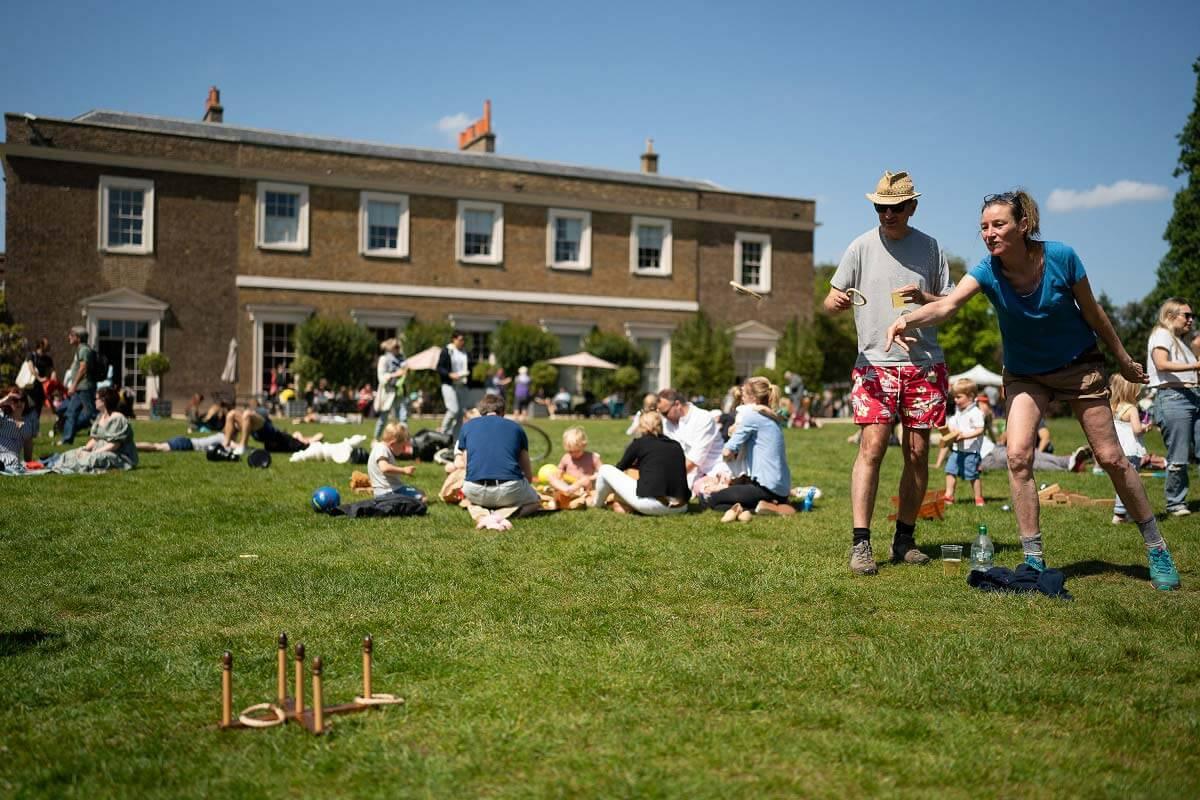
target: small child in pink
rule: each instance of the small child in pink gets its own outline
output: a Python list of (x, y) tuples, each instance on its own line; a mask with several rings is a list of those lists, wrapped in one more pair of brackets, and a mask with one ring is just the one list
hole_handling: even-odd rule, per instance
[(593, 489), (602, 461), (598, 453), (587, 451), (588, 439), (582, 427), (574, 426), (563, 432), (563, 445), (566, 452), (558, 464), (556, 473), (548, 476), (547, 481), (554, 491), (559, 507), (585, 507), (586, 501)]

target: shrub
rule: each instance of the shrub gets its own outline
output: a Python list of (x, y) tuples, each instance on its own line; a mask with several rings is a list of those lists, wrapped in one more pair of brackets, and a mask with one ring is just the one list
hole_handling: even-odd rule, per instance
[(678, 326), (672, 337), (673, 366), (672, 371), (672, 382), (674, 387), (692, 396), (701, 395), (712, 398), (722, 398), (735, 379), (733, 358), (732, 335), (726, 330), (713, 328), (705, 314), (702, 312)]
[(293, 365), (293, 373), (304, 376), (304, 380), (317, 380), (324, 378), (334, 386), (359, 386), (366, 381), (374, 382), (378, 345), (375, 337), (369, 330), (349, 320), (312, 317), (296, 329), (297, 360)]
[[(646, 351), (623, 335), (603, 331), (596, 328), (583, 339), (584, 350), (598, 357), (618, 365), (618, 370), (584, 369), (584, 387), (599, 399), (615, 391), (623, 395), (625, 400), (630, 400), (630, 391), (635, 392), (640, 384), (640, 375), (648, 357)], [(616, 374), (620, 368), (632, 368), (638, 375), (632, 386), (627, 388), (629, 372), (625, 372), (625, 383), (621, 384), (617, 379)]]
[(520, 366), (528, 366), (536, 362), (550, 359), (559, 355), (560, 345), (558, 338), (536, 326), (506, 320), (490, 336), (490, 349), (498, 365), (511, 375), (515, 375)]
[(171, 370), (171, 362), (168, 356), (160, 352), (146, 353), (139, 358), (137, 365), (140, 372), (156, 379), (156, 393), (158, 397), (162, 398), (162, 377)]
[(529, 372), (531, 379), (531, 389), (535, 394), (539, 389), (550, 395), (557, 391), (558, 385), (558, 368), (543, 361), (538, 361), (531, 366)]

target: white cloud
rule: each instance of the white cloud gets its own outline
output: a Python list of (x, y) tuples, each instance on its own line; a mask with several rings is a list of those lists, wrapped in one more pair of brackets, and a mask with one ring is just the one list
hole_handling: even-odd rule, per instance
[(1164, 186), (1128, 180), (1121, 180), (1109, 185), (1098, 185), (1088, 190), (1056, 189), (1051, 192), (1047, 200), (1047, 210), (1058, 212), (1066, 212), (1117, 205), (1124, 203), (1158, 201), (1170, 196), (1170, 190)]
[(473, 120), (463, 111), (453, 115), (441, 117), (436, 124), (437, 129), (452, 140), (456, 138), (459, 131), (468, 126)]

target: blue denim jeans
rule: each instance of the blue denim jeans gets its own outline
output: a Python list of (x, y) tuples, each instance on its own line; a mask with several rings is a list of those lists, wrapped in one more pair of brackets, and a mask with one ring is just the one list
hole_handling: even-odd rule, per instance
[(68, 400), (67, 410), (64, 416), (64, 425), (62, 435), (63, 444), (69, 444), (73, 442), (76, 432), (80, 430), (87, 431), (96, 414), (95, 403), (95, 389), (90, 388), (77, 390)]
[(1154, 417), (1161, 430), (1167, 450), (1166, 459), (1168, 463), (1165, 491), (1168, 512), (1187, 507), (1190, 462), (1200, 451), (1200, 390), (1193, 388), (1160, 388), (1154, 400)]

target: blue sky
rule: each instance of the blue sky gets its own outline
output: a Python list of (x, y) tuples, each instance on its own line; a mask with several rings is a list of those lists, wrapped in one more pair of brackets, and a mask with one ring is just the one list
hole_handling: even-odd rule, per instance
[(0, 82), (0, 110), (66, 118), (97, 108), (199, 119), (209, 85), (220, 86), (227, 124), (438, 148), (453, 148), (450, 131), (479, 115), (484, 98), (491, 98), (499, 153), (635, 171), (645, 137), (654, 137), (663, 174), (708, 179), (733, 189), (817, 199), (816, 260), (837, 261), (849, 241), (876, 222), (865, 197), (884, 169), (911, 171), (923, 196), (914, 224), (972, 263), (984, 253), (975, 231), (981, 196), (1023, 185), (1043, 204), (1043, 233), (1077, 248), (1096, 287), (1121, 302), (1144, 296), (1166, 246), (1161, 237), (1171, 213), (1178, 135), (1192, 106), (1195, 81), (1190, 65), (1200, 53), (1200, 3), (1192, 2), (905, 3), (537, 3), (533, 2), (383, 3), (36, 3), (0, 0), (6, 34)]

